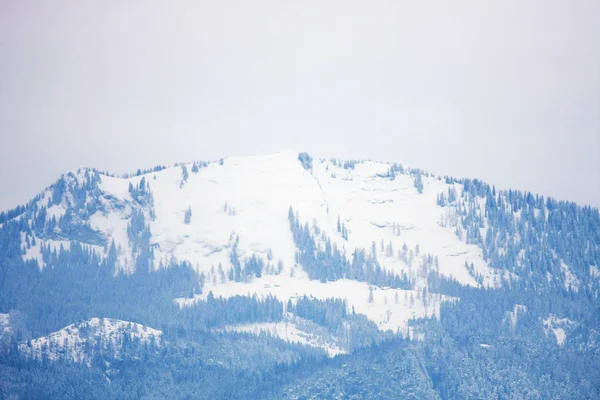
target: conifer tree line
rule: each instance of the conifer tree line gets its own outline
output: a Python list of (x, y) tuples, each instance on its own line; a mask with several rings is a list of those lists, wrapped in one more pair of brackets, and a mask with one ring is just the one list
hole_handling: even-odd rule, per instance
[[(400, 276), (382, 268), (373, 253), (367, 254), (364, 249), (356, 249), (351, 262), (348, 261), (346, 256), (328, 237), (322, 247), (318, 245), (314, 238), (310, 228), (307, 223), (301, 224), (298, 217), (290, 205), (288, 216), (290, 226), (297, 249), (296, 260), (304, 268), (310, 279), (319, 280), (323, 282), (341, 279), (352, 279), (377, 285), (403, 289), (410, 289), (410, 284), (407, 276)], [(342, 224), (339, 229), (342, 230)]]

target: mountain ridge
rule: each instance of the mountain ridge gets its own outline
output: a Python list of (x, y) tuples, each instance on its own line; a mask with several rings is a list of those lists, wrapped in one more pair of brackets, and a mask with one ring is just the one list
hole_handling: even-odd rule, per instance
[[(143, 252), (151, 270), (177, 263), (188, 263), (199, 275), (205, 290), (191, 298), (175, 299), (181, 307), (206, 298), (207, 292), (226, 297), (251, 293), (264, 296), (276, 292), (283, 301), (307, 294), (323, 299), (332, 293), (346, 300), (380, 326), (407, 334), (408, 319), (420, 316), (437, 315), (441, 297), (429, 295), (431, 273), (474, 287), (500, 287), (520, 278), (516, 271), (490, 266), (481, 248), (469, 242), (468, 235), (483, 237), (488, 229), (486, 201), (512, 195), (513, 191), (491, 191), (487, 199), (476, 197), (469, 206), (478, 226), (467, 232), (463, 222), (466, 205), (456, 198), (464, 195), (466, 184), (483, 188), (481, 181), (444, 179), (394, 163), (314, 159), (306, 153), (281, 152), (276, 154), (229, 158), (211, 162), (195, 162), (151, 169), (131, 177), (115, 177), (89, 169), (68, 172), (30, 202), (38, 226), (45, 225), (42, 232), (32, 229), (32, 234), (21, 238), (24, 261), (35, 260), (42, 269), (50, 252), (59, 253), (76, 242), (102, 259), (111, 257), (124, 272), (131, 273)], [(313, 236), (315, 248), (340, 253), (338, 263), (353, 263), (358, 253), (380, 274), (393, 274), (388, 278), (365, 278), (350, 290), (340, 279), (350, 274), (338, 271), (338, 276), (317, 278), (330, 282), (323, 291), (298, 259), (298, 244), (291, 233), (290, 211), (296, 216), (298, 229), (305, 227), (304, 236)], [(559, 257), (560, 267), (568, 290), (580, 287), (579, 279)], [(248, 274), (234, 269), (253, 261), (262, 271)], [(406, 280), (406, 287), (388, 288), (384, 279)], [(523, 196), (543, 205), (544, 199), (525, 192)], [(407, 297), (414, 297), (423, 303), (420, 311)], [(396, 316), (392, 304), (399, 305)], [(304, 292), (290, 289), (304, 287)], [(378, 302), (385, 303), (376, 311)]]
[[(373, 246), (368, 233), (357, 237), (362, 230), (378, 231), (385, 230), (385, 243), (388, 263), (393, 264), (388, 270), (401, 276), (408, 275), (412, 259), (399, 260), (391, 246), (399, 249), (408, 239), (411, 254), (419, 238), (410, 240), (420, 228), (420, 221), (405, 215), (409, 222), (394, 222), (379, 215), (378, 208), (389, 206), (393, 199), (379, 199), (379, 192), (387, 190), (382, 185), (396, 180), (396, 174), (405, 181), (383, 194), (392, 197), (397, 190), (411, 192), (404, 196), (418, 207), (420, 201), (412, 201), (419, 194), (412, 177), (391, 171), (411, 171), (400, 166), (369, 161), (347, 162), (313, 160), (305, 153), (278, 153), (270, 156), (239, 157), (201, 165), (193, 163), (157, 170), (130, 178), (116, 178), (85, 169), (75, 173), (69, 172), (42, 194), (37, 204), (41, 210), (47, 202), (45, 221), (56, 226), (69, 216), (68, 229), (54, 228), (47, 236), (33, 234), (30, 241), (37, 244), (26, 246), (24, 260), (35, 259), (41, 269), (45, 266), (43, 253), (68, 248), (74, 239), (101, 258), (108, 257), (114, 242), (119, 265), (127, 272), (133, 270), (138, 249), (133, 224), (136, 215), (148, 224), (148, 244), (156, 269), (174, 262), (188, 262), (197, 272), (205, 275), (207, 288), (213, 286), (215, 295), (222, 295), (217, 280), (223, 281), (223, 275), (230, 276), (235, 263), (233, 257), (245, 261), (252, 257), (259, 257), (265, 264), (264, 269), (282, 276), (293, 275), (295, 279), (282, 279), (272, 285), (296, 285), (306, 281), (307, 275), (296, 259), (296, 247), (291, 237), (287, 216), (292, 204), (315, 223), (313, 228), (323, 233), (321, 242), (331, 240), (334, 247), (347, 248), (346, 257), (351, 260), (355, 252)], [(339, 213), (332, 210), (345, 200), (334, 197), (329, 186), (345, 182), (348, 190), (358, 194), (358, 207), (371, 207), (376, 213), (362, 220), (339, 218)], [(452, 234), (441, 232), (459, 248), (447, 258), (459, 272), (467, 262), (466, 255), (482, 270), (488, 270), (476, 248), (466, 249)], [(410, 295), (419, 298), (426, 283), (415, 275), (410, 278), (416, 286)], [(472, 285), (480, 285), (463, 269), (461, 279)], [(250, 288), (241, 282), (243, 291), (251, 290), (260, 292), (269, 282)], [(361, 292), (366, 300), (369, 295), (369, 286), (363, 285), (351, 292)], [(379, 324), (390, 307), (377, 311)], [(215, 200), (203, 201), (201, 192), (208, 192)], [(429, 219), (429, 233), (436, 232), (435, 221)], [(364, 301), (355, 300), (350, 305), (362, 309)], [(406, 327), (406, 321), (389, 327), (395, 330)], [(406, 294), (396, 292), (389, 295), (404, 298)], [(89, 231), (85, 238), (80, 234), (83, 227)], [(190, 209), (190, 221), (186, 221), (185, 210)], [(253, 186), (258, 186), (258, 195), (252, 195)], [(69, 231), (77, 231), (77, 236), (70, 236)], [(221, 265), (223, 270), (219, 277), (217, 269)], [(224, 193), (218, 193), (219, 188), (225, 188)], [(196, 220), (208, 228), (196, 225)], [(426, 181), (435, 179), (424, 175)], [(377, 221), (366, 221), (371, 216)], [(403, 241), (398, 241), (404, 230)], [(361, 198), (363, 191), (370, 192)], [(331, 284), (321, 297), (331, 289)]]

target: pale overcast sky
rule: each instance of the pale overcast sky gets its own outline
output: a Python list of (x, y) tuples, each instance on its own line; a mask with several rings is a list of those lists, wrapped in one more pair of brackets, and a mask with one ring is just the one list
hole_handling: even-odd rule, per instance
[(501, 188), (523, 189), (600, 207), (600, 4), (599, 0), (425, 1), (144, 1), (122, 0), (22, 1), (0, 0), (0, 210), (22, 204), (58, 178), (61, 172), (85, 165), (120, 173), (161, 164), (294, 149), (322, 157), (363, 158), (401, 162), (442, 175), (480, 178)]

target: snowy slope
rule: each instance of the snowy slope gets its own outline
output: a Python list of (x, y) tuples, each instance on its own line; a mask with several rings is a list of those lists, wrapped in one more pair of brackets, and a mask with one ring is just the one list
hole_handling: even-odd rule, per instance
[[(389, 164), (366, 162), (357, 164), (353, 171), (334, 166), (330, 161), (314, 161), (312, 172), (302, 168), (295, 153), (281, 153), (274, 155), (225, 159), (223, 166), (214, 163), (190, 176), (181, 189), (181, 169), (171, 168), (155, 174), (156, 180), (149, 180), (153, 195), (156, 218), (151, 225), (157, 263), (174, 257), (180, 260), (187, 260), (207, 274), (211, 266), (229, 266), (229, 249), (234, 235), (239, 235), (240, 240), (238, 249), (241, 260), (256, 253), (266, 259), (268, 250), (272, 250), (274, 263), (282, 260), (285, 273), (289, 273), (295, 263), (295, 250), (286, 216), (291, 205), (303, 221), (314, 224), (341, 248), (345, 248), (349, 259), (355, 248), (370, 249), (374, 240), (379, 249), (382, 240), (386, 246), (391, 242), (395, 254), (406, 243), (410, 250), (419, 245), (421, 255), (429, 253), (439, 257), (440, 273), (452, 277), (465, 284), (478, 285), (464, 266), (465, 262), (474, 263), (476, 271), (489, 278), (487, 283), (492, 284), (494, 275), (484, 263), (479, 247), (461, 242), (451, 229), (440, 227), (441, 208), (436, 204), (436, 195), (447, 186), (437, 179), (424, 178), (425, 188), (423, 194), (418, 194), (409, 175), (398, 175), (394, 180), (378, 177), (389, 169)], [(380, 263), (389, 269), (408, 272), (408, 267), (395, 256), (389, 257), (379, 253)], [(337, 232), (338, 216), (348, 229), (348, 240), (344, 240)], [(184, 224), (184, 212), (191, 206), (192, 216), (190, 225)], [(394, 232), (393, 226), (399, 227), (399, 235)]]
[(344, 338), (338, 338), (333, 336), (324, 328), (310, 321), (297, 317), (290, 313), (286, 313), (283, 321), (277, 322), (245, 324), (227, 326), (222, 330), (228, 332), (243, 332), (257, 334), (264, 334), (282, 339), (291, 343), (295, 343), (323, 349), (330, 357), (348, 353), (347, 347)]
[[(201, 299), (211, 290), (215, 296), (225, 297), (239, 294), (273, 294), (282, 300), (305, 294), (317, 298), (337, 297), (348, 300), (348, 306), (365, 315), (382, 329), (407, 333), (407, 321), (411, 318), (438, 315), (441, 302), (448, 299), (430, 292), (427, 287), (428, 270), (420, 267), (424, 256), (437, 258), (436, 271), (465, 285), (480, 286), (473, 275), (480, 275), (484, 286), (499, 286), (507, 275), (487, 266), (479, 247), (465, 243), (442, 221), (454, 212), (452, 207), (441, 207), (435, 202), (439, 193), (449, 191), (444, 179), (422, 174), (423, 190), (420, 194), (415, 186), (415, 171), (405, 168), (389, 177), (393, 164), (367, 161), (312, 160), (311, 168), (305, 168), (294, 151), (269, 155), (227, 158), (218, 162), (205, 163), (194, 173), (194, 163), (179, 165), (133, 177), (121, 178), (89, 170), (66, 173), (62, 178), (67, 188), (84, 186), (91, 176), (98, 176), (98, 184), (91, 184), (85, 202), (85, 209), (73, 218), (74, 222), (97, 234), (95, 240), (70, 236), (58, 228), (51, 234), (35, 234), (22, 238), (25, 259), (35, 259), (42, 269), (41, 245), (58, 251), (67, 248), (73, 239), (82, 243), (101, 257), (107, 257), (111, 242), (116, 245), (120, 269), (133, 271), (135, 255), (126, 230), (134, 212), (143, 212), (150, 227), (155, 269), (173, 262), (188, 262), (206, 277), (205, 294), (194, 299), (177, 299), (182, 306)], [(290, 205), (303, 223), (308, 223), (320, 245), (327, 239), (341, 249), (350, 261), (356, 249), (364, 249), (375, 257), (383, 268), (410, 277), (412, 291), (373, 287), (374, 302), (368, 303), (369, 285), (362, 282), (343, 280), (325, 283), (309, 280), (305, 271), (296, 262), (296, 250), (288, 220)], [(232, 267), (230, 257), (235, 241), (240, 262), (259, 255), (268, 265), (264, 276), (247, 283), (225, 281), (217, 272), (220, 264), (225, 274)], [(69, 212), (77, 201), (75, 190), (67, 190), (58, 204), (50, 204), (54, 191), (51, 187), (37, 197), (37, 207), (48, 205), (46, 219), (59, 218)], [(140, 203), (133, 198), (129, 188), (140, 184), (142, 178), (148, 184), (152, 202)], [(406, 245), (412, 261), (403, 260), (400, 250)], [(338, 219), (347, 231), (347, 236), (338, 232)], [(192, 211), (189, 223), (185, 223), (186, 210)], [(451, 184), (459, 191), (461, 185)], [(474, 266), (470, 272), (465, 264)]]
[[(273, 254), (273, 262), (283, 261), (284, 271), (289, 273), (295, 263), (295, 249), (286, 215), (291, 205), (304, 222), (314, 224), (339, 247), (345, 248), (349, 259), (355, 248), (370, 249), (374, 241), (379, 249), (382, 240), (386, 247), (391, 243), (394, 254), (406, 243), (411, 250), (419, 246), (420, 254), (438, 255), (441, 274), (452, 277), (465, 284), (478, 285), (464, 266), (465, 262), (474, 263), (476, 271), (487, 277), (486, 284), (493, 284), (494, 274), (486, 265), (477, 246), (466, 244), (457, 238), (452, 229), (439, 226), (444, 209), (436, 204), (436, 196), (448, 187), (441, 179), (423, 176), (424, 190), (420, 195), (413, 186), (413, 178), (407, 174), (398, 174), (394, 180), (380, 176), (389, 170), (391, 164), (366, 161), (357, 163), (353, 169), (345, 169), (326, 160), (314, 160), (312, 171), (305, 170), (298, 160), (297, 153), (288, 152), (265, 156), (236, 157), (209, 164), (183, 181), (181, 166), (126, 179), (100, 174), (100, 201), (104, 206), (88, 218), (87, 225), (104, 235), (108, 244), (113, 240), (122, 250), (124, 268), (131, 266), (127, 225), (133, 209), (137, 207), (128, 190), (130, 184), (136, 185), (145, 177), (152, 193), (155, 217), (150, 224), (156, 264), (167, 264), (173, 257), (180, 261), (188, 261), (206, 274), (211, 266), (228, 265), (233, 235), (239, 235), (238, 251), (241, 259), (257, 253), (266, 259), (269, 249)], [(389, 257), (383, 253), (377, 255), (381, 264), (390, 269), (409, 272), (407, 266), (395, 256)], [(47, 218), (63, 216), (67, 205), (49, 206)], [(335, 228), (339, 217), (348, 230), (348, 240), (344, 240)], [(52, 247), (67, 246), (70, 241), (66, 240), (45, 240)], [(184, 224), (184, 215), (189, 206), (192, 212), (191, 224)], [(37, 202), (44, 206), (51, 195), (48, 189)], [(26, 258), (37, 258), (35, 247), (27, 249)], [(78, 181), (82, 179), (80, 171), (71, 179)], [(185, 166), (191, 172), (192, 163)], [(95, 246), (97, 252), (106, 251)]]

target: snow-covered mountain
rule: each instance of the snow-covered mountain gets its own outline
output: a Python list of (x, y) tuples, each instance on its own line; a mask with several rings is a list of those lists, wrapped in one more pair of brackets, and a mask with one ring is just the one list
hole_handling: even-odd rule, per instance
[[(129, 273), (135, 271), (137, 258), (150, 259), (150, 268), (156, 270), (183, 263), (197, 270), (203, 285), (203, 292), (172, 300), (185, 307), (213, 296), (221, 299), (237, 295), (273, 296), (286, 303), (304, 295), (318, 299), (335, 298), (346, 300), (349, 309), (364, 315), (382, 329), (409, 335), (408, 321), (413, 318), (439, 316), (440, 303), (458, 299), (432, 290), (430, 279), (432, 274), (465, 286), (498, 288), (520, 278), (512, 271), (488, 265), (481, 247), (468, 240), (469, 234), (484, 237), (488, 229), (486, 197), (472, 197), (469, 204), (453, 199), (466, 191), (462, 183), (394, 163), (316, 159), (305, 153), (283, 152), (270, 155), (226, 158), (213, 162), (193, 162), (165, 168), (159, 167), (127, 177), (116, 177), (90, 168), (67, 173), (33, 200), (17, 215), (4, 214), (3, 220), (26, 219), (31, 232), (21, 232), (22, 259), (35, 261), (42, 270), (49, 259), (77, 243), (101, 259), (112, 258), (120, 270)], [(302, 264), (294, 225), (314, 240), (315, 250), (336, 254), (352, 269), (359, 255), (374, 266), (377, 273), (402, 281), (406, 285), (391, 285), (381, 279), (355, 279), (351, 272), (340, 273), (332, 279), (315, 279)], [(578, 290), (578, 278), (563, 260), (558, 258), (566, 289)], [(476, 233), (466, 232), (463, 221), (468, 209), (469, 215), (477, 218)], [(234, 269), (257, 264), (260, 270), (242, 276)]]
[[(210, 163), (189, 163), (125, 178), (112, 176), (89, 169), (64, 174), (59, 181), (41, 194), (33, 204), (38, 211), (32, 217), (32, 222), (42, 214), (46, 221), (71, 219), (68, 224), (56, 222), (51, 230), (22, 236), (23, 259), (36, 259), (40, 268), (46, 266), (41, 249), (68, 249), (73, 241), (80, 242), (101, 257), (109, 257), (111, 245), (116, 247), (119, 267), (126, 271), (133, 271), (136, 249), (127, 232), (133, 215), (140, 212), (148, 223), (155, 268), (163, 268), (174, 262), (187, 262), (206, 277), (204, 293), (195, 299), (177, 299), (181, 306), (205, 297), (211, 291), (216, 296), (273, 294), (283, 301), (305, 294), (319, 298), (335, 297), (348, 299), (348, 304), (374, 321), (383, 329), (403, 330), (409, 318), (437, 314), (442, 297), (427, 294), (424, 302), (422, 292), (427, 286), (427, 271), (420, 270), (423, 258), (432, 256), (439, 273), (467, 285), (477, 286), (476, 273), (483, 277), (482, 285), (500, 285), (505, 276), (489, 268), (477, 246), (466, 244), (445, 221), (452, 216), (453, 210), (437, 205), (438, 195), (451, 189), (461, 191), (460, 184), (447, 184), (440, 178), (394, 164), (368, 161), (354, 162), (335, 160), (300, 160), (297, 153), (285, 152), (272, 155), (229, 158)], [(407, 274), (412, 283), (411, 290), (393, 289), (345, 279), (324, 283), (310, 279), (296, 260), (297, 251), (288, 220), (290, 206), (303, 224), (307, 223), (322, 247), (328, 241), (351, 260), (355, 251), (362, 249), (375, 257), (383, 269), (399, 275)], [(233, 267), (231, 257), (234, 246), (242, 263), (254, 256), (262, 259), (267, 264), (262, 277), (242, 282), (228, 281), (227, 276)], [(418, 190), (417, 178), (422, 181), (422, 194)], [(370, 286), (373, 297), (369, 303)], [(73, 225), (78, 229), (63, 229)]]
[[(241, 398), (328, 397), (340, 390), (336, 383), (346, 380), (348, 396), (357, 388), (370, 387), (363, 397), (380, 397), (379, 388), (391, 388), (386, 395), (440, 392), (438, 398), (552, 398), (597, 397), (599, 340), (598, 299), (600, 292), (600, 214), (597, 209), (519, 191), (500, 190), (476, 179), (441, 177), (395, 163), (313, 158), (307, 153), (284, 152), (271, 155), (240, 157), (155, 168), (120, 177), (89, 168), (67, 173), (25, 205), (0, 214), (0, 365), (12, 378), (0, 383), (0, 393), (27, 393), (20, 384), (24, 363), (30, 368), (29, 380), (45, 383), (48, 375), (57, 388), (72, 388), (68, 374), (77, 374), (76, 384), (95, 382), (78, 397), (100, 388), (104, 398), (139, 398), (146, 389), (158, 397), (203, 397)], [(46, 388), (23, 397), (44, 397)]]

